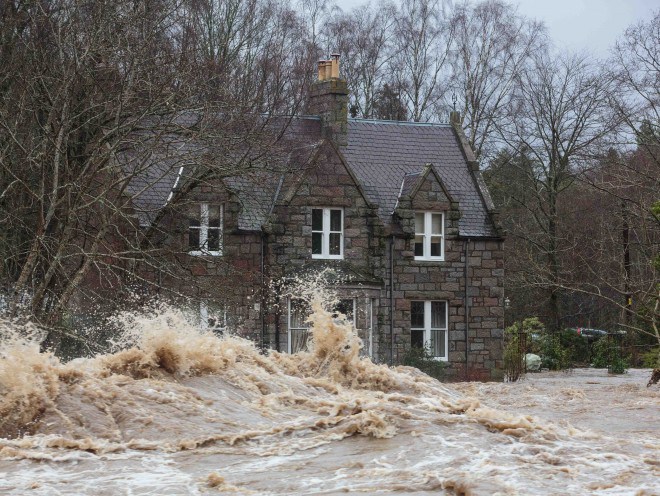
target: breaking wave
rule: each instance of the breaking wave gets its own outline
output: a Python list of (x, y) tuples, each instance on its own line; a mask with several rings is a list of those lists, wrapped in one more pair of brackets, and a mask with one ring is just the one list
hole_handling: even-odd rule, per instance
[[(39, 352), (40, 335), (34, 328), (0, 324), (0, 471), (7, 475), (0, 483), (0, 493), (84, 494), (102, 491), (139, 494), (202, 494), (208, 491), (268, 494), (311, 494), (345, 492), (445, 492), (449, 494), (546, 494), (556, 492), (619, 494), (650, 494), (659, 469), (653, 451), (658, 449), (658, 437), (621, 447), (615, 438), (482, 404), (475, 389), (464, 394), (411, 368), (379, 365), (359, 356), (361, 342), (350, 326), (323, 309), (320, 300), (313, 302), (310, 350), (293, 355), (272, 352), (265, 356), (250, 341), (234, 336), (218, 336), (189, 324), (182, 313), (172, 309), (121, 316), (122, 332), (114, 353), (62, 363), (51, 354)], [(571, 399), (583, 400), (578, 391), (569, 391)]]

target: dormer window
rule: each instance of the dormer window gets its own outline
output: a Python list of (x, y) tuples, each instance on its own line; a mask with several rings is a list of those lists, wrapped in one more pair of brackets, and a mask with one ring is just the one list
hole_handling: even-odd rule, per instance
[(190, 255), (205, 255), (218, 256), (222, 255), (222, 238), (223, 210), (221, 205), (211, 205), (207, 203), (202, 203), (192, 207), (189, 216), (188, 242)]
[(343, 210), (330, 208), (312, 208), (312, 258), (325, 259), (343, 259)]
[(420, 260), (439, 261), (444, 260), (444, 213), (428, 212), (415, 212), (415, 231), (414, 254), (415, 260)]

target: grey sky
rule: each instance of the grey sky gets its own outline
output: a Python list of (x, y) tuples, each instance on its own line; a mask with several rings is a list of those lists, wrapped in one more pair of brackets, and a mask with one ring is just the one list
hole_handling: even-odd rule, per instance
[[(660, 0), (512, 0), (511, 3), (517, 4), (521, 14), (544, 22), (553, 41), (558, 48), (564, 48), (574, 51), (588, 51), (600, 57), (606, 57), (609, 49), (628, 26), (641, 20), (650, 18), (651, 12), (660, 9)], [(337, 4), (345, 10), (368, 2), (361, 0), (337, 0)]]

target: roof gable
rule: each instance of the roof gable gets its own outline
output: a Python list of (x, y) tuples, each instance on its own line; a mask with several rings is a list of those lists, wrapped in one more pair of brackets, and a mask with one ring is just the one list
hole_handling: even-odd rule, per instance
[(411, 193), (416, 185), (415, 174), (420, 174), (426, 164), (432, 164), (433, 172), (454, 201), (459, 203), (461, 212), (459, 223), (460, 234), (464, 236), (498, 236), (492, 222), (483, 196), (469, 165), (462, 146), (452, 125), (412, 123), (350, 119), (348, 126), (348, 144), (342, 151), (348, 164), (361, 184), (369, 200), (378, 206), (378, 215), (387, 226), (392, 222), (392, 214), (403, 188)]
[(301, 186), (305, 181), (306, 177), (315, 170), (315, 165), (320, 166), (325, 165), (319, 160), (322, 151), (326, 151), (337, 157), (341, 166), (350, 177), (354, 185), (359, 192), (362, 198), (368, 206), (375, 208), (370, 201), (363, 188), (360, 182), (351, 168), (347, 163), (339, 148), (330, 140), (325, 140), (319, 148), (305, 168), (288, 189), (286, 193), (282, 198), (282, 202), (289, 203), (293, 200)]

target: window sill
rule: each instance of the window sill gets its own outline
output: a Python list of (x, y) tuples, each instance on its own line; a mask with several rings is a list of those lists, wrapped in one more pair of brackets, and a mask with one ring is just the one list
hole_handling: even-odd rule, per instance
[(217, 257), (222, 256), (222, 252), (220, 251), (189, 251), (188, 254), (192, 256), (208, 256)]
[(413, 261), (426, 262), (440, 262), (445, 261), (444, 257), (421, 257), (415, 256)]
[(344, 259), (344, 255), (316, 255), (312, 254), (312, 259), (336, 260), (340, 260)]

